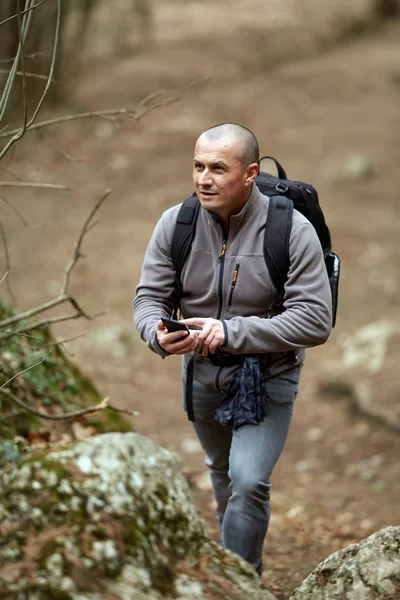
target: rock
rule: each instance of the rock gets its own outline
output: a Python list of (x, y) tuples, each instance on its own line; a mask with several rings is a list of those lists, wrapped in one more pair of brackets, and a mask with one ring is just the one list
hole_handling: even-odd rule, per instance
[(371, 160), (368, 156), (360, 154), (353, 154), (348, 157), (346, 164), (344, 172), (347, 178), (354, 180), (363, 180), (369, 178), (373, 173), (373, 169)]
[(295, 591), (289, 600), (387, 600), (399, 597), (400, 589), (400, 527), (391, 526), (381, 530), (358, 543), (352, 544), (328, 557), (307, 577)]
[(35, 453), (24, 458), (18, 464), (10, 463), (0, 474), (0, 596), (12, 600), (47, 600), (52, 597), (67, 600), (102, 600), (106, 598), (125, 600), (205, 600), (215, 595), (226, 600), (274, 600), (274, 596), (266, 589), (250, 565), (239, 557), (223, 549), (206, 535), (205, 525), (194, 505), (177, 457), (138, 433), (108, 433), (75, 443), (58, 451)]
[(181, 443), (181, 450), (186, 454), (194, 454), (202, 451), (202, 449), (200, 443), (197, 438), (185, 438)]
[(118, 360), (125, 358), (131, 354), (133, 350), (133, 338), (131, 330), (124, 324), (115, 324), (113, 325), (103, 326), (94, 331), (90, 337), (91, 347), (100, 353), (110, 354), (114, 358)]

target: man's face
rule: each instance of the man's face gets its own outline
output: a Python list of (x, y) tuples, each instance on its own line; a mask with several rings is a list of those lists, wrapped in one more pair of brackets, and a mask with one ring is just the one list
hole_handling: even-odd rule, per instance
[(220, 216), (223, 220), (227, 221), (230, 215), (239, 212), (249, 196), (252, 184), (258, 171), (257, 163), (246, 167), (240, 160), (239, 147), (233, 138), (226, 141), (220, 140), (210, 140), (203, 134), (196, 143), (193, 165), (193, 178), (196, 192), (202, 206)]

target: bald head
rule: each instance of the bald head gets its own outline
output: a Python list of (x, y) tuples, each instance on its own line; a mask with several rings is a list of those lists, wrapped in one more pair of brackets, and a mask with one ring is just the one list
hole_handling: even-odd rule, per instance
[(245, 167), (253, 163), (258, 163), (259, 159), (259, 147), (257, 139), (253, 133), (249, 129), (237, 124), (225, 123), (213, 127), (205, 131), (202, 135), (210, 142), (219, 141), (230, 142), (236, 145), (238, 150), (238, 154), (237, 158), (242, 162)]

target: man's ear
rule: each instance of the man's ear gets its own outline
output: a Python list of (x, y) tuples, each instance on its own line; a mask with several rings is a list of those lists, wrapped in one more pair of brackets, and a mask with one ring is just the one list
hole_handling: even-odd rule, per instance
[(259, 168), (258, 163), (253, 163), (248, 166), (247, 170), (246, 181), (246, 185), (250, 185), (253, 183), (259, 172)]

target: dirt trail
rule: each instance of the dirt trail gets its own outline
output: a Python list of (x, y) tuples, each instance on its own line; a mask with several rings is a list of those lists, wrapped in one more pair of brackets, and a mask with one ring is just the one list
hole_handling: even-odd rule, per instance
[[(79, 363), (92, 375), (102, 391), (120, 405), (137, 409), (141, 415), (134, 420), (137, 430), (180, 454), (198, 505), (207, 520), (212, 534), (216, 535), (212, 500), (202, 456), (180, 405), (179, 359), (161, 360), (147, 349), (132, 329), (130, 305), (147, 241), (161, 211), (183, 199), (191, 189), (191, 159), (193, 143), (201, 130), (221, 121), (241, 122), (257, 132), (262, 150), (279, 156), (291, 177), (312, 181), (318, 189), (337, 250), (343, 261), (339, 322), (328, 344), (308, 353), (291, 433), (284, 453), (273, 476), (272, 518), (265, 548), (265, 582), (280, 599), (286, 598), (305, 575), (331, 552), (388, 524), (398, 524), (400, 515), (399, 437), (351, 411), (345, 399), (318, 395), (318, 384), (340, 365), (340, 340), (380, 315), (396, 318), (400, 291), (398, 270), (399, 204), (394, 191), (400, 189), (398, 162), (400, 139), (400, 27), (395, 25), (322, 54), (282, 66), (271, 72), (245, 73), (220, 81), (215, 73), (223, 73), (224, 65), (216, 66), (214, 77), (186, 91), (180, 102), (151, 113), (139, 124), (130, 122), (115, 130), (109, 121), (85, 122), (51, 131), (53, 139), (77, 161), (68, 161), (52, 147), (33, 140), (17, 149), (7, 168), (26, 179), (71, 183), (71, 192), (62, 196), (44, 192), (11, 192), (7, 195), (33, 227), (24, 229), (13, 214), (2, 209), (13, 265), (12, 284), (22, 309), (54, 295), (87, 210), (105, 187), (114, 189), (110, 201), (101, 209), (100, 222), (85, 242), (86, 261), (79, 263), (72, 277), (72, 289), (89, 312), (107, 307), (110, 312), (96, 323), (70, 322), (55, 331), (64, 336), (88, 330), (88, 336), (71, 346)], [(189, 48), (187, 54), (182, 50), (180, 64), (157, 63), (158, 53), (151, 50), (117, 63), (111, 59), (93, 66), (79, 88), (76, 106), (96, 108), (127, 105), (166, 84), (174, 92), (181, 89), (202, 72), (193, 62), (195, 52)], [(370, 177), (350, 180), (346, 170), (352, 154), (366, 155), (373, 165)], [(383, 249), (385, 260), (376, 266), (374, 278), (362, 257), (373, 245)], [(143, 76), (135, 87), (135, 67)], [(381, 284), (390, 279), (392, 286)]]

